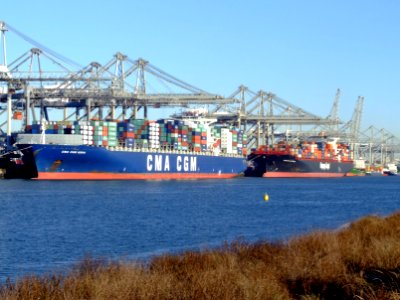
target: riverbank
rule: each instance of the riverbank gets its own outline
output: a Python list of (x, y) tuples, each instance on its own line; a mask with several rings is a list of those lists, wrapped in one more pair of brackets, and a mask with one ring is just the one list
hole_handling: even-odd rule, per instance
[(190, 299), (356, 299), (400, 299), (400, 211), (387, 217), (367, 216), (337, 231), (317, 231), (303, 236), (295, 237), (284, 243), (262, 243), (250, 244), (240, 241), (224, 245), (217, 249), (183, 253), (179, 255), (165, 255), (156, 257), (146, 264), (127, 262), (120, 263), (86, 259), (65, 275), (32, 276), (18, 280), (14, 283), (9, 282), (0, 288), (0, 299)]

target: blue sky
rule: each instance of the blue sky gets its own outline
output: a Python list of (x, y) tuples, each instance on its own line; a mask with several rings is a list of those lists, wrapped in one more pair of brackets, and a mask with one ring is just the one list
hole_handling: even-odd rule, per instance
[[(32, 1), (22, 0), (16, 5), (15, 1), (5, 1), (1, 6), (0, 19), (32, 38), (84, 66), (93, 61), (107, 63), (118, 50), (133, 59), (142, 57), (161, 69), (191, 84), (207, 91), (228, 96), (242, 83), (255, 92), (262, 90), (275, 93), (280, 97), (312, 113), (322, 116), (329, 114), (337, 88), (341, 88), (340, 117), (343, 121), (348, 121), (353, 113), (358, 96), (365, 96), (362, 123), (362, 129), (372, 125), (379, 129), (384, 128), (400, 138), (399, 106), (400, 62), (400, 2), (393, 0), (374, 1), (370, 0), (304, 1), (287, 0), (279, 1), (261, 0), (247, 1), (173, 0), (125, 1), (121, 0), (107, 1), (54, 1), (44, 0)], [(8, 34), (8, 61), (13, 60), (31, 47)]]

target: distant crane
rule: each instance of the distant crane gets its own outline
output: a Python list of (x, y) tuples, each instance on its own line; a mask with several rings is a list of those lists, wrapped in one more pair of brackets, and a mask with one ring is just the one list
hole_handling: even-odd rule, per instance
[(338, 133), (339, 126), (340, 122), (339, 115), (339, 105), (341, 93), (341, 89), (337, 89), (333, 105), (329, 114), (327, 118), (333, 121), (333, 124), (329, 127), (329, 131), (334, 133), (334, 135), (337, 135)]
[(363, 106), (364, 102), (364, 98), (363, 96), (359, 96), (351, 119), (345, 124), (341, 127), (340, 132), (344, 133), (345, 136), (343, 138), (347, 140), (352, 146), (354, 153), (356, 159), (360, 156), (359, 142), (359, 138), (361, 123)]

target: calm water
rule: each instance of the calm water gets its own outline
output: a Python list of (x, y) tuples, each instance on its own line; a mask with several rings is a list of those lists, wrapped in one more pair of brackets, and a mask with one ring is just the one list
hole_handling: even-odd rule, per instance
[[(134, 259), (145, 259), (157, 254), (218, 246), (224, 242), (240, 238), (251, 241), (284, 239), (316, 229), (334, 229), (367, 214), (389, 215), (400, 208), (400, 176), (394, 177), (378, 177), (323, 179), (279, 179), (241, 178), (229, 180), (165, 181), (46, 182), (14, 180), (0, 181), (2, 193), (0, 197), (0, 282), (4, 281), (6, 277), (14, 278), (33, 273), (38, 274), (55, 270), (64, 270), (88, 254), (95, 257)], [(269, 202), (262, 201), (265, 193), (269, 195)]]

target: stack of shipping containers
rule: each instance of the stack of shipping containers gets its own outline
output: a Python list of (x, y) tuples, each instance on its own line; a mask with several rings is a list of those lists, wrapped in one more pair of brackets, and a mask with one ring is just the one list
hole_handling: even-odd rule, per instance
[(97, 146), (106, 146), (113, 147), (117, 146), (117, 123), (115, 122), (99, 121), (90, 121), (88, 125), (93, 127), (93, 144)]
[(129, 121), (134, 125), (135, 145), (140, 148), (147, 148), (148, 144), (149, 130), (147, 121), (143, 119), (133, 119)]
[(132, 148), (134, 147), (135, 137), (135, 125), (129, 122), (119, 122), (117, 125), (117, 133), (119, 144), (124, 147)]
[[(99, 146), (112, 147), (120, 146), (131, 148), (145, 148), (205, 152), (218, 148), (223, 153), (232, 154), (247, 155), (246, 142), (247, 138), (243, 131), (231, 126), (218, 125), (210, 126), (201, 123), (187, 122), (179, 120), (165, 119), (161, 119), (155, 122), (142, 119), (131, 119), (133, 120), (119, 122), (111, 121), (67, 122), (65, 121), (46, 123), (46, 135), (77, 135), (81, 136), (82, 144)], [(41, 134), (42, 130), (41, 124), (37, 123), (26, 127), (26, 133)]]
[(154, 149), (159, 149), (160, 147), (160, 133), (159, 124), (155, 122), (149, 122), (148, 124), (147, 122), (149, 135), (148, 137), (149, 143), (149, 148)]

